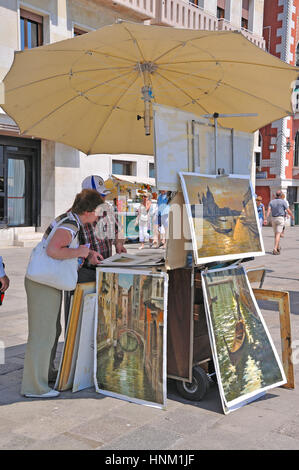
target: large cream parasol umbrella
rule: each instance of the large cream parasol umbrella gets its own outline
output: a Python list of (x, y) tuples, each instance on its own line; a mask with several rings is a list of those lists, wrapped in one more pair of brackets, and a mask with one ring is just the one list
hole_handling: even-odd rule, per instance
[(80, 36), (22, 52), (16, 52), (13, 64), (4, 80), (5, 90), (5, 103), (2, 108), (18, 125), (22, 134), (57, 141), (74, 147), (87, 154), (104, 153), (120, 153), (153, 154), (152, 102), (170, 106), (199, 115), (249, 113), (258, 116), (218, 118), (218, 125), (248, 132), (252, 132), (269, 123), (292, 113), (291, 98), (291, 83), (296, 80), (299, 70), (260, 49), (249, 41), (240, 32), (226, 31), (198, 31), (120, 22)]

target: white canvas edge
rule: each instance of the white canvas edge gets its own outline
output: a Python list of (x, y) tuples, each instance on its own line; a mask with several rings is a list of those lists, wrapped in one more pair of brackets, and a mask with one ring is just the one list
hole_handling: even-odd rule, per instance
[[(97, 267), (100, 267), (105, 265), (114, 266), (134, 266), (137, 264), (139, 265), (142, 260), (141, 258), (134, 255), (131, 255), (127, 253), (124, 253), (120, 254), (116, 254), (112, 256), (101, 261), (101, 264), (97, 265)], [(117, 264), (117, 260), (123, 258), (129, 258), (127, 259), (133, 258), (133, 260), (126, 263), (121, 263)]]
[(66, 340), (68, 333), (71, 315), (71, 314), (73, 299), (74, 296), (72, 296), (69, 308), (69, 314), (68, 316), (66, 328), (64, 336), (63, 347), (60, 358), (59, 363), (58, 371), (56, 380), (53, 388), (56, 390), (59, 384), (60, 377), (65, 350), (66, 344)]
[[(196, 265), (218, 261), (226, 261), (243, 258), (261, 256), (265, 255), (264, 245), (262, 235), (261, 228), (258, 222), (257, 213), (257, 209), (255, 204), (253, 204), (259, 233), (259, 238), (261, 247), (261, 251), (255, 252), (249, 252), (233, 254), (221, 255), (214, 256), (208, 257), (203, 257), (199, 258), (197, 249), (196, 236), (192, 216), (190, 203), (184, 177), (186, 175), (191, 176), (189, 175), (195, 176), (213, 178), (221, 178), (221, 176), (213, 175), (209, 175), (192, 172), (179, 172), (181, 183), (182, 188), (185, 200), (192, 240), (194, 258), (196, 261)], [(251, 181), (249, 176), (243, 175), (230, 174), (226, 176), (230, 178), (244, 179), (248, 180), (251, 191), (253, 195), (253, 189)]]
[(76, 364), (73, 383), (72, 393), (75, 393), (79, 391), (90, 387), (85, 387), (77, 386), (76, 384), (78, 380), (79, 379), (77, 375), (79, 371), (78, 370), (78, 365), (80, 352), (81, 348), (80, 347), (82, 339), (84, 333), (82, 328), (84, 319), (84, 313), (85, 299), (90, 296), (90, 297), (93, 296), (94, 310), (93, 314), (95, 315), (95, 306), (97, 298), (97, 294), (95, 293), (91, 293), (84, 296), (83, 303), (82, 313), (81, 324), (79, 340), (78, 352), (76, 360)]
[(96, 375), (97, 367), (97, 344), (96, 339), (98, 320), (98, 301), (96, 301), (95, 314), (94, 343), (94, 383), (96, 392), (108, 396), (121, 399), (130, 402), (144, 405), (161, 409), (166, 409), (167, 391), (167, 309), (168, 287), (168, 277), (167, 273), (153, 273), (150, 271), (146, 271), (121, 269), (105, 268), (100, 267), (96, 271), (96, 293), (98, 298), (98, 271), (126, 274), (149, 275), (153, 277), (164, 277), (164, 301), (163, 324), (163, 403), (161, 404), (157, 403), (130, 397), (101, 389), (98, 386)]
[(206, 312), (208, 312), (207, 319), (209, 333), (212, 346), (212, 352), (216, 374), (218, 382), (218, 386), (221, 391), (220, 395), (224, 411), (227, 415), (227, 413), (247, 404), (252, 401), (257, 399), (264, 394), (267, 390), (281, 386), (287, 382), (284, 370), (274, 344), (270, 335), (266, 324), (261, 313), (246, 274), (246, 272), (243, 266), (236, 266), (234, 267), (227, 267), (209, 270), (206, 272), (215, 272), (224, 271), (230, 269), (242, 269), (245, 276), (248, 287), (255, 307), (265, 331), (282, 376), (283, 380), (264, 387), (254, 392), (249, 393), (241, 397), (228, 402), (225, 398), (224, 390), (223, 390), (216, 348), (216, 343), (213, 328), (211, 324), (210, 311), (207, 300), (207, 294), (205, 281), (203, 277), (205, 273), (202, 273), (202, 282)]

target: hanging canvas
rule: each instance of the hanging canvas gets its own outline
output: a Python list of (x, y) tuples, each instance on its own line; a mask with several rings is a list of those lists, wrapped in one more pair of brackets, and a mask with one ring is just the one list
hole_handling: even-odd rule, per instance
[(142, 404), (163, 408), (166, 404), (166, 359), (167, 303), (167, 274), (141, 270), (98, 267), (97, 272), (97, 308), (95, 328), (94, 376), (96, 391), (111, 396)]
[(210, 340), (218, 385), (224, 412), (228, 413), (258, 398), (268, 390), (286, 383), (286, 378), (279, 357), (253, 294), (251, 287), (243, 267), (235, 267), (210, 270), (202, 273), (202, 282)]
[(226, 261), (245, 258), (264, 254), (264, 247), (257, 215), (257, 211), (254, 194), (250, 180), (248, 176), (232, 175), (218, 177), (214, 175), (204, 175), (193, 173), (180, 173), (182, 188), (189, 219), (194, 254), (195, 264), (199, 265), (216, 261)]

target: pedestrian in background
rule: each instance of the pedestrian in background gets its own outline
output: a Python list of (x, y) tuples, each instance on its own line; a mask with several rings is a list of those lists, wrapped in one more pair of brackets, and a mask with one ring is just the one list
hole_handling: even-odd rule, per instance
[(0, 255), (0, 292), (3, 293), (8, 289), (10, 281), (8, 277), (5, 272), (5, 265), (4, 265), (2, 257)]
[(154, 192), (152, 195), (152, 200), (153, 198), (156, 202), (151, 204), (150, 211), (151, 228), (153, 235), (153, 242), (152, 247), (154, 248), (158, 248), (159, 244), (159, 233), (158, 214), (157, 193)]
[(159, 246), (162, 246), (162, 248), (166, 248), (166, 239), (168, 226), (168, 222), (169, 212), (170, 208), (169, 203), (171, 199), (171, 191), (166, 192), (166, 190), (161, 190), (159, 195), (158, 198), (158, 215), (159, 227), (160, 241)]
[(267, 212), (267, 220), (270, 215), (271, 211), (271, 220), (274, 233), (274, 244), (273, 255), (279, 255), (281, 251), (280, 243), (280, 239), (283, 228), (285, 224), (285, 216), (287, 212), (293, 220), (294, 217), (282, 195), (283, 194), (281, 190), (277, 190), (275, 199), (271, 200), (268, 207)]
[(256, 199), (257, 209), (260, 226), (262, 228), (263, 225), (266, 221), (265, 208), (263, 203), (262, 202), (262, 198), (261, 196), (257, 196)]
[(139, 247), (139, 251), (140, 250), (144, 248), (144, 243), (149, 241), (150, 216), (151, 199), (150, 201), (148, 193), (144, 193), (144, 194), (142, 194), (142, 201), (138, 209), (137, 213), (137, 217), (135, 223), (135, 225), (139, 224), (139, 240), (141, 244), (142, 245)]
[[(288, 217), (288, 215), (289, 214), (285, 213), (285, 222), (282, 233), (281, 232), (281, 237), (284, 237), (284, 235), (286, 224), (286, 220)], [(287, 204), (287, 205), (289, 209), (289, 203), (286, 198), (284, 193), (282, 193), (282, 199), (284, 199)]]

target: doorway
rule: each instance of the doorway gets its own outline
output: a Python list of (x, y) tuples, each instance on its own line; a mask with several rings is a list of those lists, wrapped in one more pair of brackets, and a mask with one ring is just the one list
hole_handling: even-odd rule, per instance
[(3, 184), (0, 188), (0, 224), (10, 227), (17, 227), (36, 226), (40, 224), (40, 142), (27, 139), (21, 139), (5, 137), (0, 137), (0, 165), (3, 175)]

